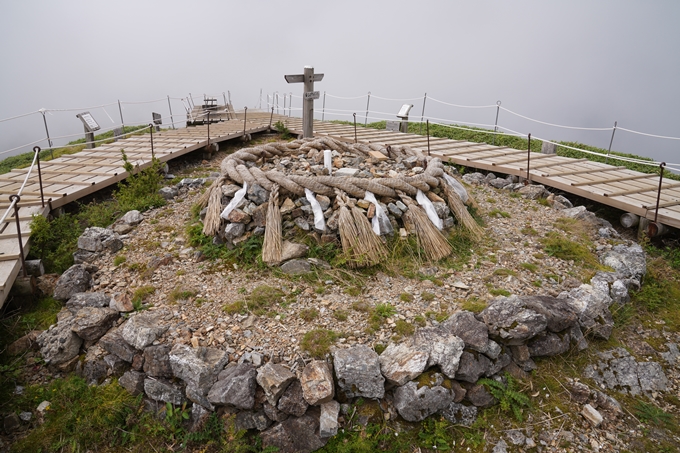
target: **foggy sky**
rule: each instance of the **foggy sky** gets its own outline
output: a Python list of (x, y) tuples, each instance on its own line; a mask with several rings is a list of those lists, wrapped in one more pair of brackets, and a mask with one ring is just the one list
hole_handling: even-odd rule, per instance
[[(282, 75), (301, 73), (305, 64), (326, 75), (315, 89), (339, 96), (359, 96), (367, 93), (388, 98), (415, 98), (412, 118), (420, 118), (423, 94), (451, 103), (470, 105), (494, 105), (499, 99), (504, 107), (541, 121), (579, 127), (611, 127), (616, 120), (621, 127), (656, 134), (680, 137), (678, 118), (680, 70), (680, 2), (674, 1), (463, 1), (208, 1), (57, 1), (0, 1), (0, 119), (45, 108), (50, 109), (85, 107), (121, 101), (141, 101), (193, 95), (199, 101), (204, 93), (219, 94), (229, 91), (236, 109), (257, 107), (261, 88), (265, 96), (274, 92), (302, 95), (302, 85), (286, 85)], [(612, 133), (574, 131), (535, 124), (500, 111), (499, 125), (547, 139), (579, 141), (606, 148)], [(612, 148), (674, 162), (680, 161), (680, 141), (643, 138), (618, 130)], [(41, 115), (0, 123), (0, 151), (46, 137)], [(493, 125), (496, 109), (470, 110), (449, 107), (427, 100), (425, 116)], [(55, 112), (46, 116), (52, 136), (81, 133), (82, 127), (74, 112)], [(152, 104), (124, 105), (125, 123), (149, 122), (152, 110), (168, 115), (167, 100)], [(328, 97), (325, 107), (353, 111), (363, 121), (367, 100), (344, 101)], [(117, 105), (91, 111), (104, 129), (121, 123)], [(370, 110), (396, 113), (403, 102), (373, 99)], [(185, 117), (181, 102), (173, 100), (172, 109), (178, 121)], [(321, 111), (321, 101), (316, 102), (317, 118)]]

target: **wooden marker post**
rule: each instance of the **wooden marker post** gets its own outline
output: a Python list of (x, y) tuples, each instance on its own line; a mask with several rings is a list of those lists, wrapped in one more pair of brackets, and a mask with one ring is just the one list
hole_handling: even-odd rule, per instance
[(323, 80), (324, 74), (314, 74), (314, 68), (310, 66), (304, 66), (304, 74), (288, 75), (283, 76), (288, 83), (303, 83), (303, 138), (311, 138), (313, 135), (313, 128), (314, 100), (319, 99), (320, 95), (319, 91), (314, 91), (314, 82)]

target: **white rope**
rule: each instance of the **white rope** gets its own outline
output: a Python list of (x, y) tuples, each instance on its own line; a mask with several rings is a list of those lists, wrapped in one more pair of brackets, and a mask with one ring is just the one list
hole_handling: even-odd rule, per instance
[(613, 130), (613, 127), (599, 128), (590, 128), (582, 127), (568, 126), (551, 123), (545, 122), (528, 117), (515, 112), (508, 109), (504, 107), (500, 106), (500, 109), (519, 117), (534, 122), (541, 124), (560, 128), (576, 130), (597, 131), (609, 131)]
[(382, 100), (391, 101), (417, 101), (423, 99), (423, 97), (411, 98), (403, 98), (405, 99), (397, 98), (386, 98), (371, 94), (371, 98), (374, 98)]
[(621, 130), (635, 134), (651, 137), (658, 138), (674, 140), (680, 140), (680, 137), (665, 136), (646, 133), (636, 131), (620, 127), (617, 127), (617, 130)]
[(366, 98), (368, 95), (366, 94), (358, 96), (352, 97), (347, 97), (337, 96), (327, 93), (326, 94), (327, 96), (333, 98), (337, 99), (350, 100)]
[(21, 149), (25, 147), (37, 144), (46, 140), (46, 138), (44, 138), (30, 143), (21, 145), (21, 146), (0, 152), (0, 155), (4, 154)]
[(455, 126), (452, 124), (438, 123), (434, 122), (430, 124), (435, 124), (440, 126), (469, 131), (487, 134), (504, 135), (509, 135), (513, 136), (517, 135), (513, 133), (511, 134), (507, 134), (503, 132), (488, 131), (484, 130), (465, 128), (466, 127)]
[(485, 105), (473, 106), (454, 104), (445, 102), (429, 96), (428, 95), (427, 99), (430, 100), (446, 105), (462, 108), (480, 109), (487, 108), (494, 108), (498, 106), (496, 105)]
[(121, 104), (129, 104), (127, 105), (133, 104), (131, 105), (140, 104), (145, 104), (159, 102), (163, 101), (167, 101), (167, 97), (164, 98), (155, 100), (143, 101), (120, 101)]
[(33, 111), (35, 112), (30, 112), (28, 113), (15, 116), (2, 119), (0, 119), (0, 123), (3, 122), (28, 116), (32, 115), (36, 113), (40, 113), (40, 111)]
[(114, 103), (110, 103), (96, 106), (78, 108), (56, 109), (43, 109), (47, 112), (52, 112), (71, 111), (92, 110), (94, 109), (101, 108), (114, 105), (117, 105), (117, 102), (112, 102)]
[[(494, 126), (495, 125), (491, 125), (482, 123), (477, 123), (462, 121), (457, 121), (432, 117), (425, 117), (425, 118), (438, 121), (447, 122), (453, 124), (463, 124), (472, 126), (489, 127), (493, 128)], [(414, 120), (409, 122), (420, 123), (424, 123), (424, 121), (418, 121)]]

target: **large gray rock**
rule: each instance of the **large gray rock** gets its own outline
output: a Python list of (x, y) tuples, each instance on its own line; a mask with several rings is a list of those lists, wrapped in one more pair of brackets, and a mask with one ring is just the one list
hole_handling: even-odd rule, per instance
[(86, 270), (86, 266), (80, 264), (76, 264), (69, 268), (61, 275), (56, 284), (53, 297), (58, 300), (65, 301), (69, 299), (75, 294), (87, 291), (92, 285), (92, 279), (90, 273)]
[(381, 373), (379, 357), (375, 351), (367, 346), (363, 345), (358, 345), (347, 349), (338, 349), (333, 354), (333, 363), (339, 386), (348, 398), (360, 397), (376, 399), (382, 399), (384, 395), (384, 384), (385, 380)]
[(154, 401), (158, 401), (175, 405), (181, 405), (185, 400), (181, 388), (177, 385), (165, 380), (150, 378), (146, 378), (144, 382), (144, 390), (147, 396)]
[(87, 341), (95, 341), (102, 337), (113, 325), (116, 320), (119, 316), (118, 312), (109, 308), (84, 307), (79, 310), (73, 319), (72, 331), (81, 338)]
[(117, 356), (128, 363), (132, 363), (134, 357), (138, 351), (124, 340), (119, 331), (121, 329), (111, 329), (102, 337), (101, 337), (98, 343), (100, 347), (112, 354)]
[(321, 360), (314, 360), (305, 366), (300, 377), (300, 382), (303, 392), (304, 399), (311, 405), (318, 405), (331, 401), (334, 396), (334, 389), (333, 376), (330, 368), (326, 362)]
[(257, 382), (263, 389), (268, 402), (275, 407), (279, 399), (290, 383), (295, 380), (295, 375), (289, 370), (282, 365), (269, 362), (257, 370)]
[(67, 362), (78, 356), (83, 340), (72, 331), (73, 316), (52, 326), (37, 337), (37, 341), (40, 347), (41, 354), (46, 364), (51, 365), (59, 365)]
[(433, 387), (423, 386), (419, 388), (417, 382), (409, 382), (394, 391), (394, 404), (399, 414), (406, 420), (412, 422), (418, 422), (435, 413), (448, 407), (454, 399), (450, 391), (443, 387), (438, 385)]
[(307, 402), (304, 398), (302, 387), (300, 381), (296, 379), (287, 387), (279, 399), (277, 409), (286, 414), (296, 416), (294, 417), (299, 417), (305, 414), (309, 406)]
[(391, 343), (379, 357), (381, 372), (387, 381), (393, 384), (401, 386), (405, 384), (418, 376), (424, 371), (427, 365), (429, 357), (428, 353), (416, 348), (409, 344), (403, 343), (399, 344)]
[(418, 329), (412, 338), (412, 343), (415, 348), (428, 353), (428, 358), (426, 368), (437, 365), (446, 376), (453, 379), (458, 369), (461, 355), (465, 346), (464, 341), (457, 336), (451, 333), (449, 329), (438, 327), (433, 328), (424, 328)]
[(295, 243), (288, 241), (284, 241), (282, 245), (281, 262), (284, 262), (293, 259), (298, 258), (302, 258), (306, 256), (309, 250), (308, 246), (304, 244)]
[(469, 427), (476, 421), (478, 410), (476, 406), (466, 406), (456, 402), (452, 402), (447, 407), (440, 411), (441, 414), (446, 420), (455, 425), (461, 425)]
[(568, 351), (571, 343), (571, 337), (569, 333), (559, 334), (548, 332), (544, 332), (531, 340), (528, 344), (529, 353), (530, 357), (549, 356), (559, 355)]
[(245, 362), (237, 365), (232, 364), (219, 374), (218, 381), (213, 385), (208, 393), (207, 398), (210, 403), (216, 405), (227, 405), (232, 406), (238, 409), (252, 409), (255, 403), (256, 379), (257, 372), (251, 364)]
[(276, 424), (261, 433), (262, 445), (264, 448), (273, 447), (277, 448), (278, 453), (310, 453), (323, 447), (329, 438), (321, 438), (319, 431), (319, 417), (318, 412), (315, 414), (306, 414), (298, 418), (290, 418), (282, 422)]
[(549, 296), (521, 296), (520, 299), (526, 308), (530, 309), (544, 316), (547, 322), (547, 329), (552, 332), (560, 332), (569, 329), (578, 323), (578, 315), (572, 306), (564, 300)]
[(466, 347), (482, 353), (487, 352), (488, 344), (488, 328), (484, 323), (476, 319), (473, 313), (468, 311), (460, 311), (450, 316), (443, 324), (443, 327), (447, 329), (453, 334), (462, 339), (465, 343)]
[(247, 193), (247, 198), (255, 204), (260, 205), (268, 201), (269, 199), (269, 192), (261, 186), (257, 184), (253, 184), (248, 186)]
[(496, 400), (487, 390), (483, 385), (475, 385), (466, 391), (466, 399), (475, 406), (482, 408), (487, 408), (492, 406), (496, 404)]
[(90, 252), (100, 252), (105, 251), (115, 252), (119, 250), (124, 246), (118, 235), (112, 230), (99, 227), (88, 227), (78, 239), (78, 248)]
[(235, 429), (239, 431), (255, 429), (259, 431), (263, 431), (271, 425), (272, 421), (266, 415), (263, 410), (258, 411), (241, 411), (236, 415), (235, 422)]
[(121, 386), (134, 396), (144, 393), (144, 388), (145, 374), (132, 370), (126, 372), (120, 377), (118, 381)]
[(245, 225), (241, 223), (229, 223), (225, 228), (224, 238), (228, 242), (232, 242), (236, 239), (240, 238), (245, 232)]
[(525, 303), (518, 297), (513, 295), (509, 297), (499, 297), (491, 301), (488, 307), (483, 310), (479, 316), (488, 327), (490, 336), (497, 340), (509, 345), (515, 345), (522, 344), (547, 328), (547, 320), (545, 316), (531, 309), (527, 308)]
[(550, 192), (546, 190), (544, 186), (540, 185), (535, 185), (531, 184), (521, 188), (518, 192), (525, 198), (529, 199), (534, 200), (541, 198), (545, 198), (549, 196)]
[(203, 347), (196, 349), (180, 344), (176, 344), (169, 353), (169, 361), (173, 375), (182, 380), (189, 386), (195, 387), (198, 392), (204, 395), (208, 392), (210, 388), (215, 382), (220, 372), (228, 362), (229, 358), (227, 352), (223, 350), (215, 348), (207, 348)]
[(76, 373), (82, 376), (89, 385), (97, 385), (103, 381), (107, 377), (108, 371), (108, 367), (103, 358), (103, 350), (99, 347), (95, 345), (88, 349), (84, 359), (79, 361), (76, 365)]
[(614, 246), (611, 250), (605, 253), (601, 256), (600, 261), (605, 265), (613, 268), (625, 278), (634, 278), (639, 280), (646, 274), (646, 256), (644, 251), (641, 246), (637, 244), (630, 245), (632, 246), (618, 245)]
[(169, 358), (170, 346), (168, 345), (159, 345), (155, 346), (149, 346), (145, 348), (143, 354), (144, 360), (143, 369), (146, 374), (153, 377), (162, 377), (171, 378), (173, 375)]
[(311, 272), (311, 264), (307, 260), (301, 259), (293, 259), (283, 264), (280, 268), (284, 273), (291, 275), (303, 274)]
[(85, 307), (91, 307), (102, 308), (109, 307), (111, 297), (102, 292), (92, 292), (90, 293), (77, 293), (72, 295), (65, 304), (65, 306), (74, 312)]
[(606, 288), (603, 291), (600, 287), (584, 284), (567, 292), (562, 293), (557, 297), (566, 301), (574, 310), (578, 315), (581, 328), (585, 335), (591, 335), (597, 338), (608, 339), (613, 329), (614, 323), (609, 307), (613, 302)]
[(132, 210), (124, 214), (120, 220), (124, 223), (135, 226), (142, 222), (144, 218), (138, 210)]
[(466, 382), (475, 383), (482, 376), (488, 373), (493, 365), (492, 361), (489, 358), (482, 354), (464, 351), (460, 358), (460, 363), (455, 378), (458, 380)]
[(650, 394), (654, 392), (664, 392), (668, 390), (670, 382), (666, 376), (661, 365), (656, 362), (637, 362), (624, 348), (617, 348), (613, 350), (597, 353), (602, 361), (594, 365), (590, 364), (584, 369), (583, 376), (594, 380), (601, 388), (615, 390), (635, 396), (641, 393)]
[(161, 325), (160, 315), (155, 312), (143, 312), (134, 315), (127, 321), (119, 331), (125, 341), (137, 349), (142, 350), (151, 344), (168, 329), (168, 325)]

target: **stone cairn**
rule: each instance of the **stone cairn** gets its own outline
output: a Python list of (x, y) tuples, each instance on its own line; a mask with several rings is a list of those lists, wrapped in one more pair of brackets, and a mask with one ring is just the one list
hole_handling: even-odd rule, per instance
[[(469, 204), (474, 203), (460, 184), (447, 174), (441, 159), (428, 157), (408, 146), (382, 147), (377, 145), (351, 144), (325, 137), (268, 144), (240, 150), (224, 159), (221, 165), (221, 175), (199, 201), (203, 210), (204, 234), (215, 237), (215, 243), (225, 243), (230, 247), (242, 243), (254, 235), (265, 235), (271, 194), (275, 193), (284, 238), (297, 228), (315, 235), (320, 243), (337, 242), (340, 235), (345, 253), (350, 251), (343, 236), (341, 217), (343, 207), (357, 209), (369, 222), (382, 211), (388, 224), (378, 234), (383, 235), (397, 232), (403, 237), (414, 233), (427, 252), (427, 236), (420, 227), (431, 227), (411, 220), (408, 210), (431, 209), (429, 220), (438, 230), (429, 232), (429, 236), (437, 236), (455, 225), (456, 220), (476, 238), (483, 233), (467, 211), (463, 198)], [(285, 243), (281, 255), (263, 253), (264, 261), (276, 265), (288, 257)], [(332, 158), (331, 168), (324, 164), (325, 151)], [(315, 203), (320, 209), (323, 219), (314, 216)], [(364, 265), (376, 264), (377, 260), (365, 260)], [(233, 201), (240, 193), (244, 196), (240, 201)], [(358, 255), (367, 250), (352, 250)]]

